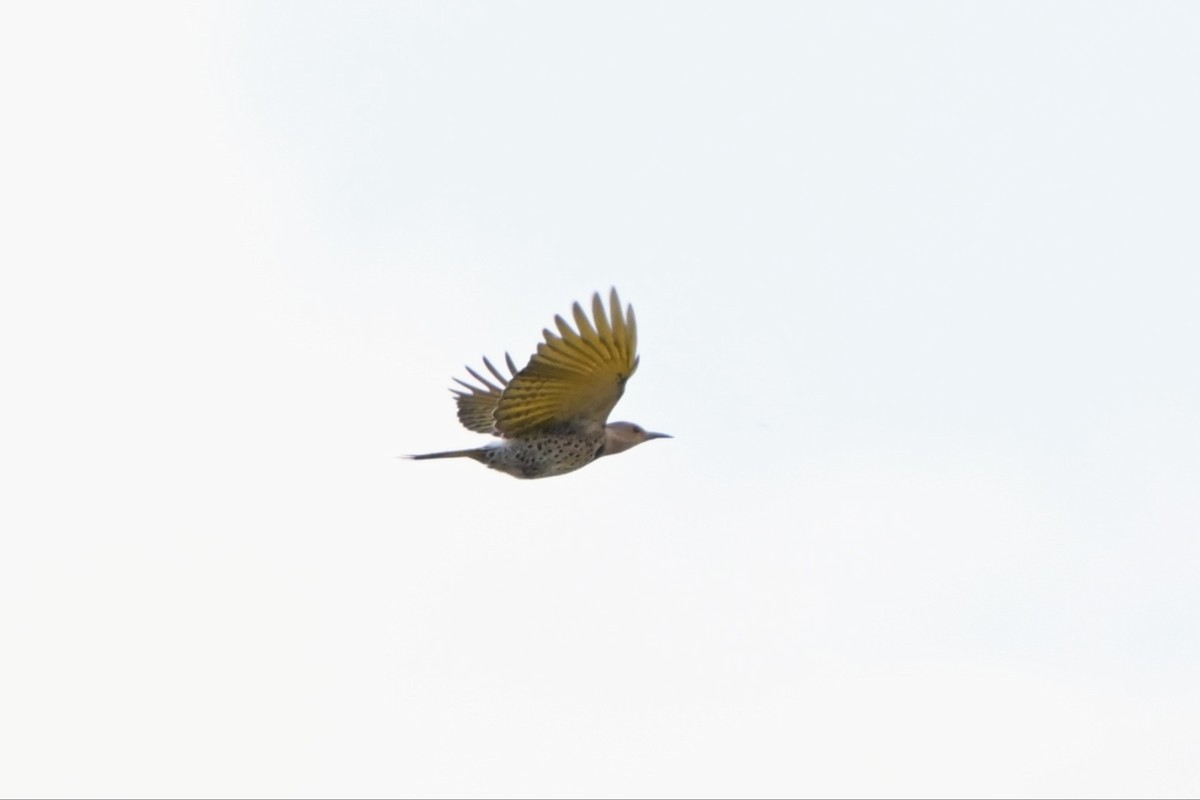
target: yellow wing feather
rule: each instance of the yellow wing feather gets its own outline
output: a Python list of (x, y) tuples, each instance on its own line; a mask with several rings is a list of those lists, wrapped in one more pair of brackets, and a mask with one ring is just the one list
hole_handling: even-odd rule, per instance
[(592, 299), (593, 320), (589, 320), (579, 303), (573, 305), (573, 315), (578, 332), (559, 315), (554, 319), (558, 334), (544, 330), (544, 339), (526, 367), (516, 374), (502, 391), (494, 411), (495, 430), (505, 437), (520, 436), (548, 426), (569, 425), (586, 429), (602, 427), (623, 393), (625, 383), (637, 368), (636, 339), (636, 321), (631, 306), (623, 313), (615, 288), (610, 295), (610, 314), (606, 315), (604, 305), (598, 293)]

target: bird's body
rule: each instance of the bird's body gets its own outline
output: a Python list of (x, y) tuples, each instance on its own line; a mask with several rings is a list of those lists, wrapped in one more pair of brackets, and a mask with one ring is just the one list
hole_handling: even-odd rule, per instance
[(569, 430), (559, 432), (543, 432), (520, 438), (506, 439), (474, 449), (414, 456), (417, 460), (444, 457), (469, 457), (489, 467), (519, 478), (537, 478), (561, 475), (584, 466), (599, 457), (603, 452), (604, 436)]
[(593, 297), (594, 327), (577, 302), (573, 309), (578, 333), (560, 317), (555, 317), (560, 336), (544, 330), (545, 340), (525, 368), (518, 371), (510, 356), (505, 360), (512, 377), (507, 377), (485, 358), (484, 363), (498, 385), (468, 367), (468, 371), (483, 388), (455, 379), (467, 391), (455, 390), (459, 420), (470, 430), (498, 435), (500, 440), (482, 447), (412, 456), (417, 460), (467, 457), (518, 478), (554, 477), (580, 468), (603, 456), (620, 452), (650, 439), (669, 437), (647, 431), (631, 423), (606, 421), (638, 363), (636, 352), (636, 321), (631, 307), (623, 314), (615, 289), (610, 296), (611, 325), (598, 294)]

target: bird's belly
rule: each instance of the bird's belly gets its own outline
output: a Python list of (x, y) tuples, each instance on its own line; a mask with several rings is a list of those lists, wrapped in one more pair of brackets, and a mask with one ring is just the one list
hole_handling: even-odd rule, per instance
[(548, 435), (534, 438), (505, 440), (489, 451), (485, 459), (486, 465), (519, 478), (537, 478), (555, 476), (576, 470), (596, 459), (604, 436)]

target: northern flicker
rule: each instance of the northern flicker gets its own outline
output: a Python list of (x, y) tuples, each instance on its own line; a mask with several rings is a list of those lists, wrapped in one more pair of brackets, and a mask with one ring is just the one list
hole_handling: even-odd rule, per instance
[(464, 389), (454, 389), (459, 421), (469, 430), (496, 435), (501, 439), (478, 448), (410, 456), (416, 460), (466, 457), (521, 479), (549, 477), (571, 472), (603, 456), (620, 453), (650, 439), (671, 437), (661, 433), (652, 433), (631, 422), (607, 422), (607, 418), (622, 395), (626, 383), (638, 366), (636, 320), (631, 305), (623, 313), (615, 288), (610, 295), (611, 323), (598, 293), (594, 295), (592, 305), (593, 325), (578, 302), (572, 306), (577, 332), (560, 316), (555, 317), (558, 334), (544, 329), (544, 339), (526, 366), (518, 371), (510, 355), (504, 357), (511, 377), (507, 377), (486, 358), (482, 361), (496, 384), (468, 366), (467, 371), (481, 386), (454, 379)]

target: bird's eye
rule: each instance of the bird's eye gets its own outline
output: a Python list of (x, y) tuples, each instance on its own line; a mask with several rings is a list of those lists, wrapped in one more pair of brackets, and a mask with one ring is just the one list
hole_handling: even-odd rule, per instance
[(643, 431), (640, 427), (634, 426), (632, 431), (636, 434), (640, 434), (644, 432)]

